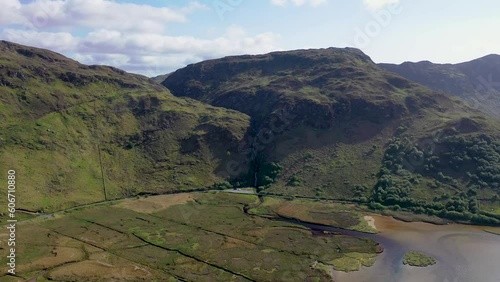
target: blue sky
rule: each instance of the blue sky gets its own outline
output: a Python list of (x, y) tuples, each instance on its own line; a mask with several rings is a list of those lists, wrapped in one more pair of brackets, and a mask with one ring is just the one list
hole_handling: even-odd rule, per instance
[(170, 72), (187, 64), (228, 55), (265, 53), (270, 51), (309, 48), (344, 47), (348, 46), (360, 48), (376, 62), (395, 62), (428, 60), (442, 63), (446, 62), (455, 63), (469, 60), (493, 53), (500, 53), (500, 38), (496, 35), (500, 29), (500, 1), (490, 0), (444, 0), (438, 1), (418, 0), (200, 0), (196, 1), (162, 0), (143, 1), (127, 0), (3, 0), (0, 12), (0, 39), (53, 50), (87, 64), (106, 64), (150, 76)]

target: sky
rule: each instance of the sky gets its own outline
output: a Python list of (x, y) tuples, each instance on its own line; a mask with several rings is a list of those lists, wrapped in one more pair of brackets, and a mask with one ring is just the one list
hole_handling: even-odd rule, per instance
[(397, 63), (427, 60), (438, 63), (456, 63), (470, 60), (494, 53), (500, 54), (500, 16), (500, 1), (494, 0), (264, 0), (199, 0), (195, 1), (167, 0), (140, 1), (136, 0), (0, 0), (0, 39), (55, 51), (86, 64), (103, 64), (150, 76), (169, 73), (190, 63), (231, 55), (267, 53), (273, 51), (314, 48), (347, 47), (359, 48), (377, 62)]

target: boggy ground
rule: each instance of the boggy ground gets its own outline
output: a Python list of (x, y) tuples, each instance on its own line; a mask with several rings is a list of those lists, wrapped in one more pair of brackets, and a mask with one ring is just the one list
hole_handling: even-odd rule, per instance
[[(193, 193), (191, 194), (153, 197), (123, 201), (118, 204), (91, 208), (69, 212), (50, 219), (37, 219), (20, 223), (17, 232), (17, 276), (1, 276), (0, 281), (24, 281), (33, 277), (32, 281), (278, 281), (331, 281), (331, 266), (345, 258), (351, 258), (353, 253), (363, 257), (374, 257), (382, 248), (373, 240), (334, 234), (316, 236), (306, 227), (289, 222), (246, 213), (249, 208), (259, 206), (259, 201), (256, 196), (225, 193)], [(312, 208), (312, 215), (318, 207), (316, 203), (304, 201), (289, 202), (273, 198), (271, 205), (265, 201), (263, 207), (270, 212), (286, 213), (292, 205), (303, 213), (308, 208)], [(346, 227), (359, 225), (360, 215), (355, 212), (349, 213), (348, 206), (343, 206), (342, 213), (333, 213), (325, 219), (342, 224)], [(0, 247), (6, 250), (5, 235), (2, 230)], [(324, 210), (325, 215), (330, 211)]]

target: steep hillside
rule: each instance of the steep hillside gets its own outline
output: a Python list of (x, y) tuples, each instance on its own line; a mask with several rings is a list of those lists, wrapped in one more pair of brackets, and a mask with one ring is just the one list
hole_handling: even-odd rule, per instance
[(193, 189), (202, 189), (226, 180), (217, 173), (223, 171), (229, 155), (236, 151), (249, 126), (249, 117), (238, 112), (209, 106), (193, 100), (173, 97), (164, 87), (145, 77), (131, 74), (111, 67), (82, 65), (57, 53), (1, 41), (0, 48), (0, 166), (3, 170), (0, 181), (6, 184), (7, 170), (16, 169), (17, 185), (17, 205), (22, 209), (51, 211), (86, 203), (135, 195), (139, 193), (157, 193)]
[(442, 91), (447, 93), (467, 100), (470, 106), (477, 108), (494, 117), (500, 117), (500, 55), (490, 55), (468, 62), (457, 64), (434, 64), (427, 61), (415, 63), (407, 62), (400, 65), (390, 64), (379, 64), (380, 67), (399, 74), (404, 77), (419, 83), (437, 91)]
[[(381, 69), (359, 50), (350, 48), (340, 49), (328, 49), (279, 52), (255, 56), (238, 56), (206, 61), (188, 66), (169, 75), (163, 83), (176, 96), (189, 97), (217, 106), (233, 109), (248, 114), (253, 121), (248, 142), (253, 149), (240, 152), (249, 155), (252, 168), (244, 182), (258, 186), (261, 193), (269, 193), (320, 198), (355, 200), (371, 204), (375, 208), (404, 209), (449, 217), (457, 216), (448, 212), (462, 213), (460, 218), (479, 220), (477, 200), (482, 203), (480, 210), (498, 213), (499, 202), (495, 200), (499, 191), (499, 178), (493, 175), (500, 173), (500, 147), (496, 139), (500, 132), (497, 123), (458, 100), (440, 92), (435, 92), (390, 72)], [(446, 195), (441, 199), (435, 195)]]

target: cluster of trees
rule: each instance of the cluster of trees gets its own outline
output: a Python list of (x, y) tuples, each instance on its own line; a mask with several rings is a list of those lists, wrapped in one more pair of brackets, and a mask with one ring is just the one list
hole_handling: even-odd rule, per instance
[[(407, 170), (429, 175), (445, 183), (453, 183), (454, 178), (446, 175), (455, 173), (459, 174), (464, 172), (471, 184), (476, 184), (482, 187), (490, 187), (496, 189), (500, 189), (500, 141), (493, 140), (491, 137), (484, 135), (469, 138), (453, 136), (443, 138), (439, 140), (435, 140), (430, 148), (420, 148), (414, 144), (407, 138), (394, 138), (391, 143), (387, 148), (384, 160), (384, 168), (399, 174), (408, 174)], [(436, 154), (433, 149), (437, 149), (440, 154)]]
[[(448, 184), (457, 188), (460, 184), (457, 178), (461, 179), (464, 185), (482, 188), (491, 188), (500, 192), (500, 141), (493, 140), (491, 137), (484, 135), (469, 138), (453, 136), (443, 138), (439, 140), (435, 140), (431, 147), (421, 149), (407, 138), (394, 138), (391, 143), (387, 148), (381, 173), (383, 175), (392, 173), (402, 176), (408, 176), (415, 173), (433, 177), (439, 182)], [(452, 175), (459, 176), (459, 177), (452, 177)], [(437, 182), (436, 186), (440, 186)]]
[(273, 162), (269, 162), (271, 163), (265, 163), (261, 164), (257, 173), (255, 177), (256, 177), (257, 187), (257, 192), (261, 192), (270, 187), (277, 179), (282, 169), (281, 165), (277, 163)]
[(412, 185), (418, 182), (413, 172), (418, 169), (417, 165), (423, 165), (423, 161), (425, 154), (412, 144), (408, 138), (394, 138), (387, 147), (380, 172), (378, 174), (378, 179), (371, 196), (371, 200), (378, 205), (372, 204), (377, 209), (381, 209), (380, 205), (392, 207), (394, 209), (399, 209), (403, 208), (407, 209), (421, 205), (416, 200), (410, 197)]
[(441, 140), (440, 145), (450, 149), (442, 155), (442, 159), (443, 163), (447, 164), (456, 171), (460, 171), (464, 168), (470, 168), (466, 175), (472, 183), (482, 188), (488, 187), (500, 191), (500, 141), (493, 140), (491, 137), (483, 135), (471, 138), (457, 137), (448, 137)]
[[(384, 158), (382, 167), (378, 175), (378, 179), (370, 199), (370, 207), (374, 209), (385, 209), (404, 210), (425, 214), (434, 215), (455, 220), (468, 220), (476, 223), (487, 224), (500, 224), (500, 218), (480, 212), (477, 198), (479, 190), (485, 187), (497, 189), (500, 182), (500, 143), (485, 136), (466, 139), (462, 137), (448, 137), (435, 141), (433, 148), (438, 148), (440, 153), (436, 154), (428, 148), (421, 149), (415, 145), (407, 138), (394, 138), (387, 148)], [(433, 187), (437, 188), (443, 185), (449, 186), (450, 191), (456, 191), (453, 197), (447, 194), (435, 197), (433, 201), (423, 201), (411, 197), (411, 190), (420, 183), (420, 179), (423, 175), (435, 178)], [(449, 176), (455, 174), (463, 177), (460, 182), (457, 178)], [(467, 189), (467, 192), (459, 192)]]
[(256, 185), (257, 192), (261, 194), (266, 194), (265, 190), (271, 186), (277, 179), (282, 169), (281, 165), (272, 161), (267, 163), (261, 163), (258, 167), (253, 169), (248, 172), (248, 174), (242, 177), (234, 179), (230, 182), (228, 181), (224, 181), (216, 183), (210, 187), (210, 189), (219, 190), (223, 190), (235, 188), (240, 187), (252, 187)]
[(211, 186), (210, 189), (217, 190), (222, 190), (231, 189), (235, 187), (231, 184), (231, 183), (227, 181), (223, 181), (223, 182), (216, 183)]

